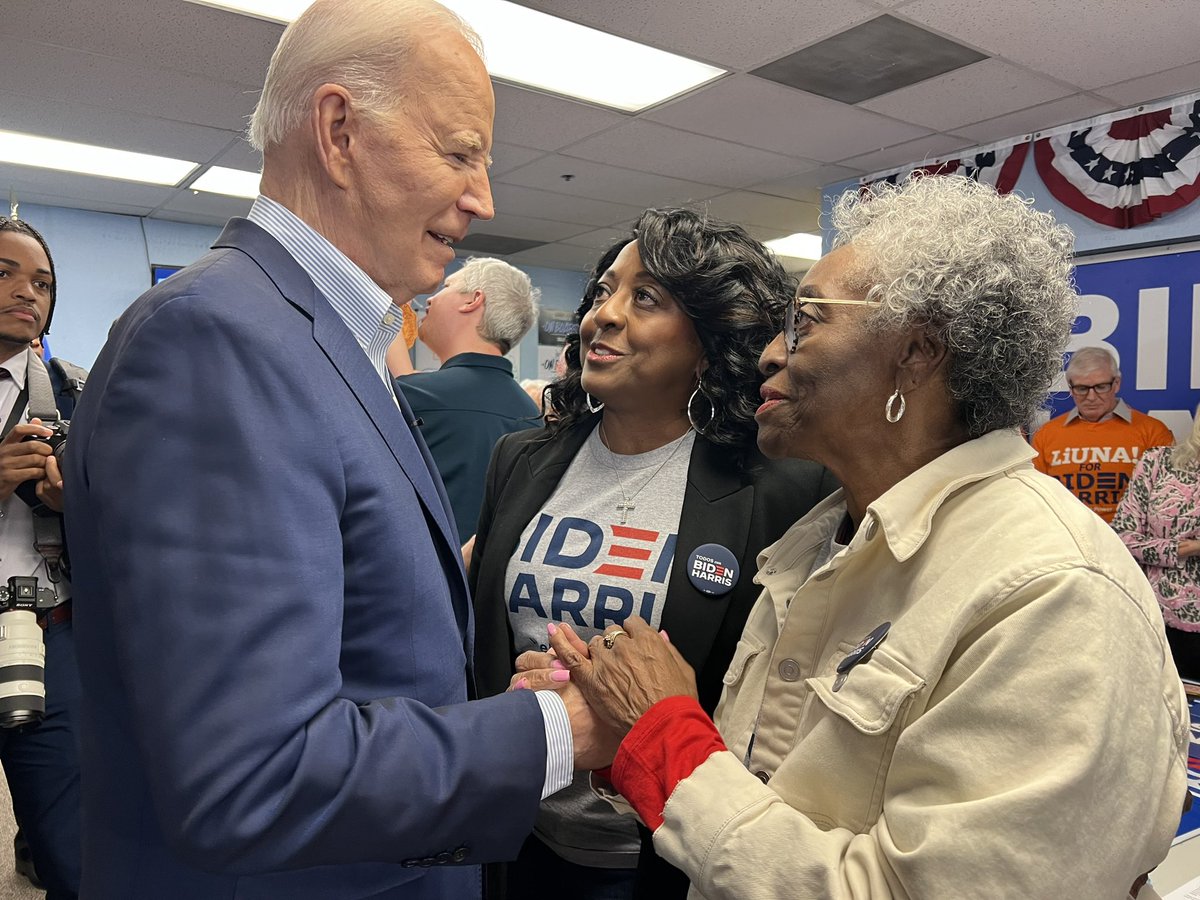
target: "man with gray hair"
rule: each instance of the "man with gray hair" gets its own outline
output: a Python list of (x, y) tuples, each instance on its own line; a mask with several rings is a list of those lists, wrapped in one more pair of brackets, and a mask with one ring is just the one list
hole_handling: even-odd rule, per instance
[(452, 506), (460, 542), (466, 543), (474, 532), (483, 498), (484, 484), (492, 449), (502, 435), (538, 425), (540, 411), (514, 379), (512, 363), (503, 357), (518, 343), (535, 321), (539, 294), (527, 274), (498, 258), (472, 258), (446, 279), (443, 288), (429, 299), (417, 336), (442, 362), (440, 370), (406, 375), (395, 380), (422, 424), (420, 429), (440, 473)]
[(1111, 523), (1141, 453), (1151, 447), (1172, 445), (1174, 435), (1163, 422), (1131, 408), (1119, 398), (1121, 377), (1116, 358), (1104, 347), (1084, 347), (1073, 354), (1066, 368), (1067, 383), (1076, 404), (1074, 409), (1047, 422), (1034, 435), (1032, 443), (1038, 454), (1034, 461), (1036, 469), (1054, 477), (1105, 520)]
[(514, 857), (532, 827), (541, 798), (570, 782), (573, 769), (606, 765), (615, 749), (577, 694), (521, 691), (470, 703), (474, 630), (458, 542), (446, 496), (406, 401), (395, 392), (383, 359), (402, 322), (401, 306), (436, 287), (472, 221), (493, 216), (487, 169), (494, 112), (493, 90), (472, 31), (433, 0), (317, 0), (285, 31), (273, 58), (250, 134), (265, 156), (260, 194), (246, 219), (232, 219), (208, 255), (145, 294), (114, 324), (72, 424), (66, 495), (75, 578), (77, 649), (84, 694), (81, 742), (84, 850), (82, 896), (131, 900), (228, 898), (468, 900), (480, 897), (480, 862)]

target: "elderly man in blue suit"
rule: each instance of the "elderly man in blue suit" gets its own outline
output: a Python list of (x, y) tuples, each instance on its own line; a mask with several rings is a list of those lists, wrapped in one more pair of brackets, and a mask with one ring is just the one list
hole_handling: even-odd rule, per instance
[(68, 530), (75, 568), (76, 628), (83, 685), (84, 897), (109, 898), (432, 898), (462, 900), (480, 895), (479, 862), (513, 857), (533, 823), (540, 798), (569, 782), (572, 768), (605, 764), (613, 750), (578, 695), (521, 692), (470, 703), (472, 622), (453, 519), (432, 461), (384, 367), (384, 355), (401, 324), (399, 305), (435, 287), (473, 219), (493, 216), (487, 170), (494, 106), (491, 84), (467, 26), (432, 0), (318, 0), (284, 34), (272, 60), (251, 135), (265, 153), (261, 193), (247, 219), (233, 219), (208, 255), (142, 296), (115, 324), (74, 418), (67, 461)]

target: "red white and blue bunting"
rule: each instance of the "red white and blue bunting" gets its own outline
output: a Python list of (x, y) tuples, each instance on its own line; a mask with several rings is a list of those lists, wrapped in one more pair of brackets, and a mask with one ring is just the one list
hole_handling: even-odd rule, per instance
[(865, 189), (878, 182), (899, 183), (914, 172), (930, 175), (959, 174), (993, 186), (1001, 193), (1011, 192), (1015, 186), (1027, 156), (1029, 144), (1024, 138), (1016, 142), (1010, 142), (987, 148), (973, 150), (959, 157), (909, 166), (897, 170), (864, 177), (860, 182), (860, 188)]
[(1131, 228), (1181, 208), (1200, 195), (1200, 95), (1191, 95), (1159, 108), (1122, 118), (1093, 120), (1084, 127), (1041, 138), (1035, 142), (1035, 161), (1040, 177), (1052, 195), (1069, 208), (1094, 221), (1116, 228)]

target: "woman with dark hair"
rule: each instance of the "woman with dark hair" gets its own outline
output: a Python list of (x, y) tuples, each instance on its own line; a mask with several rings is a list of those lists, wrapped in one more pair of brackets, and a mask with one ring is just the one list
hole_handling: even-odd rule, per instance
[[(711, 711), (756, 591), (751, 579), (756, 555), (835, 486), (821, 467), (808, 463), (767, 463), (755, 447), (754, 411), (758, 403), (757, 357), (777, 328), (792, 286), (772, 254), (742, 229), (687, 210), (646, 210), (629, 238), (611, 247), (599, 260), (576, 315), (580, 331), (567, 342), (567, 374), (550, 386), (547, 426), (502, 437), (493, 453), (469, 576), (476, 609), (476, 675), (482, 695), (505, 691), (518, 654), (546, 650), (546, 622), (570, 622), (581, 635), (594, 635), (636, 613), (664, 630), (697, 671), (702, 702)], [(537, 826), (519, 861), (510, 868), (510, 899), (562, 887), (578, 898), (631, 898), (640, 843), (635, 824), (595, 797), (582, 774), (572, 786), (545, 800)], [(636, 880), (640, 897), (683, 897), (687, 881), (647, 851)]]

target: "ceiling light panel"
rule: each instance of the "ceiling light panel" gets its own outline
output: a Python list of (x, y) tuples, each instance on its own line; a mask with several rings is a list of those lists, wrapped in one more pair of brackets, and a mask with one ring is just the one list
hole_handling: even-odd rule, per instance
[(765, 242), (765, 246), (779, 256), (798, 259), (813, 260), (820, 259), (822, 252), (822, 236), (808, 233), (798, 233)]
[(177, 184), (196, 168), (198, 163), (13, 132), (0, 131), (0, 162), (152, 184), (169, 186)]
[(222, 167), (212, 167), (196, 179), (189, 187), (193, 190), (251, 199), (255, 199), (259, 194), (260, 173)]
[[(445, 5), (457, 13), (482, 36), (489, 72), (494, 78), (634, 114), (722, 76), (725, 70), (502, 0), (444, 0)], [(192, 2), (280, 22), (290, 22), (310, 4), (304, 0), (188, 0)]]

